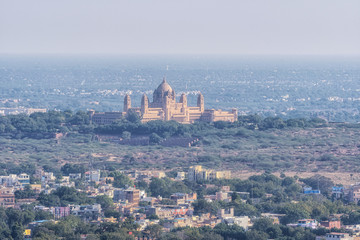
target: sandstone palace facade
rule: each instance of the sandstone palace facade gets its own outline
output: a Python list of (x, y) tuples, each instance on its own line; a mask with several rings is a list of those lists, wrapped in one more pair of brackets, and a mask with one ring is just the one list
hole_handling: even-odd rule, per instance
[(163, 81), (153, 93), (153, 100), (151, 103), (145, 93), (142, 97), (140, 108), (131, 106), (131, 99), (129, 95), (126, 95), (124, 99), (124, 105), (123, 112), (110, 112), (100, 113), (90, 112), (91, 119), (94, 123), (101, 124), (108, 124), (126, 115), (130, 111), (136, 112), (142, 117), (142, 122), (146, 122), (154, 120), (159, 120), (168, 121), (173, 120), (182, 123), (193, 123), (197, 121), (213, 122), (216, 121), (226, 121), (233, 122), (237, 120), (238, 114), (236, 109), (232, 109), (231, 111), (226, 111), (211, 109), (205, 109), (204, 97), (200, 92), (197, 98), (197, 106), (188, 106), (187, 101), (187, 96), (183, 93), (180, 98), (179, 102), (177, 102), (175, 92), (167, 82), (165, 77)]

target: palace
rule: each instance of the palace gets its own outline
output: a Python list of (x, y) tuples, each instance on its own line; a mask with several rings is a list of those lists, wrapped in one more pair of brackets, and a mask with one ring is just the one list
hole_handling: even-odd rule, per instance
[(173, 120), (182, 123), (193, 123), (197, 121), (211, 122), (218, 121), (226, 121), (233, 122), (237, 120), (238, 114), (236, 109), (232, 109), (231, 111), (226, 111), (211, 109), (205, 109), (204, 106), (205, 105), (203, 96), (200, 92), (197, 98), (197, 106), (195, 107), (188, 106), (187, 101), (187, 96), (183, 93), (180, 98), (179, 102), (176, 102), (176, 97), (175, 92), (167, 82), (164, 77), (163, 81), (153, 93), (153, 100), (151, 103), (145, 93), (142, 97), (141, 104), (141, 108), (131, 107), (131, 99), (129, 95), (126, 95), (124, 99), (124, 105), (123, 112), (110, 112), (100, 113), (90, 112), (91, 119), (94, 123), (101, 124), (109, 124), (125, 115), (130, 111), (136, 112), (142, 117), (142, 122), (146, 122), (154, 120), (159, 120), (168, 121)]

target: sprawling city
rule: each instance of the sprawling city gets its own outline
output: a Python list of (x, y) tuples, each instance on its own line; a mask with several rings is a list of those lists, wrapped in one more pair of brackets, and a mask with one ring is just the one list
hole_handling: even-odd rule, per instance
[[(154, 91), (153, 110), (149, 110), (148, 101), (144, 95), (139, 109), (132, 107), (129, 95), (124, 96), (124, 110), (113, 112), (80, 111), (76, 112), (33, 109), (31, 113), (4, 114), (0, 119), (2, 157), (0, 183), (0, 201), (3, 226), (1, 232), (1, 239), (142, 239), (243, 239), (356, 239), (360, 231), (360, 188), (357, 158), (360, 124), (330, 122), (321, 118), (303, 119), (283, 119), (279, 117), (262, 117), (258, 115), (237, 115), (237, 111), (204, 110), (204, 96), (200, 95), (197, 107), (187, 107), (186, 96), (181, 95), (180, 103), (176, 103), (174, 90), (164, 80)], [(146, 117), (152, 111), (153, 120)], [(314, 141), (313, 134), (318, 134), (318, 139)]]
[(145, 1), (111, 0), (104, 1), (88, 0), (71, 1), (25, 0), (10, 1), (0, 0), (0, 240), (335, 240), (360, 240), (360, 1), (304, 0), (196, 0), (155, 0)]

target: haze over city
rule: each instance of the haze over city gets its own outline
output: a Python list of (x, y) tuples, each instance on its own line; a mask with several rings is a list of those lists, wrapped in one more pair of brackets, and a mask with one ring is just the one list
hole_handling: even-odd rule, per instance
[(221, 1), (217, 0), (177, 1), (158, 0), (148, 1), (113, 0), (101, 1), (94, 0), (62, 1), (35, 0), (31, 1), (23, 0), (12, 1), (0, 0), (0, 54), (110, 54), (114, 55), (129, 54), (229, 54), (246, 55), (253, 54), (260, 55), (264, 54), (275, 55), (291, 54), (330, 55), (360, 55), (360, 1), (354, 0), (341, 1), (335, 0), (293, 0), (251, 0), (243, 1), (235, 0)]
[(78, 240), (270, 240), (360, 240), (360, 0), (105, 0), (9, 0), (0, 0), (0, 239), (19, 240), (69, 239)]

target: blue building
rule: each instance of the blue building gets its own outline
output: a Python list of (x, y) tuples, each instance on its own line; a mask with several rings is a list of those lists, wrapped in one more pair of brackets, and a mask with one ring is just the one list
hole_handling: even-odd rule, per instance
[(312, 187), (304, 187), (304, 194), (320, 194), (321, 193), (320, 190), (313, 190)]

